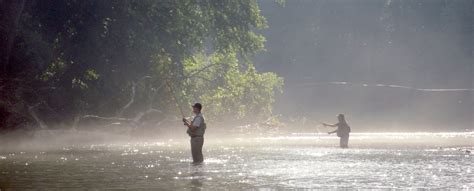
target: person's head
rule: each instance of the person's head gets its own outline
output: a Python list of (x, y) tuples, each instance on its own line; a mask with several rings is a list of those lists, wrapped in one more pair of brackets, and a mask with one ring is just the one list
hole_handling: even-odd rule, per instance
[(339, 122), (345, 123), (345, 119), (344, 114), (339, 114), (337, 117)]
[(196, 103), (192, 106), (193, 110), (193, 113), (198, 114), (201, 112), (202, 106), (200, 103)]

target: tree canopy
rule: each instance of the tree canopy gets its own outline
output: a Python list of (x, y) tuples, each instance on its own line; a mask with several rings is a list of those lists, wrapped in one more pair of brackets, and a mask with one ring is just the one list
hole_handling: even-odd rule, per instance
[[(264, 49), (265, 38), (254, 31), (268, 27), (265, 18), (261, 16), (257, 2), (253, 0), (225, 0), (221, 1), (207, 0), (133, 0), (117, 1), (73, 0), (59, 1), (55, 0), (27, 1), (0, 1), (2, 11), (0, 31), (2, 36), (0, 106), (2, 129), (28, 125), (38, 125), (43, 127), (72, 124), (85, 116), (103, 116), (107, 118), (126, 119), (139, 123), (144, 115), (155, 112), (169, 113), (175, 111), (173, 96), (178, 97), (177, 103), (183, 106), (195, 101), (200, 101), (207, 105), (210, 116), (216, 116), (220, 113), (252, 121), (271, 115), (271, 106), (274, 101), (274, 93), (281, 90), (283, 80), (274, 73), (258, 73), (251, 62), (251, 56)], [(168, 91), (165, 85), (169, 81), (177, 91)], [(248, 115), (249, 112), (260, 112), (259, 116)]]

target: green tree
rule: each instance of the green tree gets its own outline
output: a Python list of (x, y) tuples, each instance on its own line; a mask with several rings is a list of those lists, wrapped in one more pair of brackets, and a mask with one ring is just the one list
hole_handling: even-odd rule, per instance
[(275, 100), (275, 93), (282, 91), (283, 79), (272, 73), (258, 73), (252, 63), (247, 63), (244, 68), (240, 65), (235, 53), (227, 54), (222, 54), (216, 53), (211, 55), (207, 55), (199, 54), (190, 59), (186, 59), (184, 63), (187, 79), (183, 82), (185, 99), (190, 103), (193, 101), (202, 101), (206, 106), (206, 115), (211, 120), (224, 118), (228, 121), (228, 119), (235, 120), (248, 123), (266, 119), (272, 114), (272, 106)]
[[(121, 118), (134, 118), (144, 110), (155, 109), (169, 112), (171, 96), (163, 87), (164, 82), (172, 81), (177, 88), (189, 91), (190, 86), (182, 83), (188, 79), (184, 63), (204, 51), (219, 55), (229, 55), (242, 58), (244, 62), (234, 64), (254, 68), (249, 62), (251, 56), (264, 48), (264, 37), (254, 32), (267, 26), (255, 0), (198, 0), (126, 0), (122, 1), (70, 0), (61, 1), (53, 0), (35, 0), (23, 2), (14, 10), (1, 15), (1, 36), (8, 36), (11, 43), (2, 54), (2, 68), (4, 72), (0, 77), (2, 83), (0, 109), (4, 121), (23, 121), (19, 123), (4, 122), (3, 128), (38, 123), (38, 118), (43, 119), (48, 126), (65, 123), (70, 124), (80, 116), (87, 114)], [(14, 17), (19, 22), (2, 22)], [(10, 4), (3, 0), (0, 5), (4, 8)]]

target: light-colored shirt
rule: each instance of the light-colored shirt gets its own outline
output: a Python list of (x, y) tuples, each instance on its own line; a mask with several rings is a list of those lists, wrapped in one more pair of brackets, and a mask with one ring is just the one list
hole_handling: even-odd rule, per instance
[(205, 132), (206, 128), (206, 125), (205, 120), (202, 114), (203, 113), (200, 113), (194, 117), (191, 123), (193, 126), (197, 127), (196, 129), (192, 131), (192, 130), (188, 128), (187, 132), (189, 136), (203, 136)]
[(192, 125), (196, 127), (200, 127), (204, 120), (203, 117), (202, 113), (200, 113), (194, 117), (192, 121)]

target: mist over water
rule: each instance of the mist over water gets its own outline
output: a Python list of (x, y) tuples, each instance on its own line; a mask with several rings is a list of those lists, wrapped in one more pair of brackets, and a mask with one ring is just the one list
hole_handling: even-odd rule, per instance
[(464, 133), (354, 133), (350, 136), (350, 149), (341, 149), (337, 147), (338, 141), (337, 137), (314, 133), (299, 133), (281, 134), (277, 136), (218, 135), (211, 133), (205, 142), (204, 151), (205, 163), (201, 165), (191, 165), (188, 139), (183, 137), (171, 139), (157, 138), (153, 141), (143, 141), (137, 140), (94, 143), (69, 144), (65, 143), (47, 147), (39, 147), (35, 149), (19, 148), (12, 150), (1, 150), (0, 155), (0, 186), (18, 189), (44, 189), (48, 188), (69, 189), (157, 189), (165, 190), (186, 189), (243, 189), (266, 188), (276, 189), (313, 188), (327, 189), (336, 188), (407, 188), (468, 189), (474, 186), (472, 179), (474, 179), (472, 154), (466, 152), (473, 149), (474, 134), (470, 132)]
[[(201, 190), (380, 189), (474, 189), (474, 0), (309, 0), (205, 1), (93, 1), (0, 1), (0, 43), (0, 190)], [(192, 120), (192, 103), (202, 103), (207, 129), (204, 138), (204, 164), (192, 164), (190, 141), (181, 117)], [(343, 114), (350, 128), (349, 149), (339, 148), (339, 137), (326, 133), (336, 129), (339, 114)]]
[(285, 93), (278, 97), (275, 107), (275, 112), (284, 116), (303, 117), (310, 119), (325, 120), (333, 118), (338, 113), (344, 113), (357, 129), (375, 131), (457, 131), (472, 130), (474, 126), (474, 47), (473, 14), (474, 6), (471, 1), (401, 1), (387, 0), (377, 1), (371, 0), (349, 1), (302, 0), (300, 1), (289, 1), (282, 7), (267, 1), (261, 1), (262, 13), (268, 20), (270, 27), (261, 32), (267, 37), (267, 51), (256, 56), (256, 62), (259, 69), (276, 72), (285, 78)]

